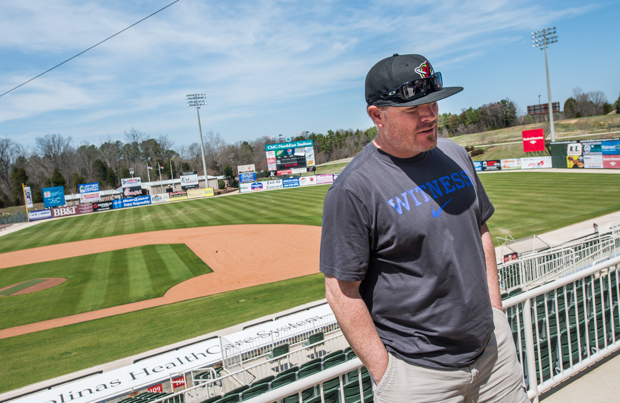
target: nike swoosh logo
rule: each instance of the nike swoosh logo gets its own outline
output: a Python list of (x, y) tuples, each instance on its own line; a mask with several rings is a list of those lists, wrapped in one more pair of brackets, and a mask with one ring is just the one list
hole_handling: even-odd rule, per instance
[(453, 199), (450, 199), (444, 203), (436, 212), (433, 206), (432, 209), (432, 215), (434, 218), (438, 218), (441, 213), (446, 205)]

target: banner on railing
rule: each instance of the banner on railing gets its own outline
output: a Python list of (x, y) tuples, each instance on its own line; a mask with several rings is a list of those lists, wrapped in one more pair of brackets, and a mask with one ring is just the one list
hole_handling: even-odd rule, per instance
[(544, 156), (542, 157), (530, 157), (521, 159), (521, 169), (535, 169), (548, 168), (552, 168), (552, 158), (549, 156)]
[(502, 159), (501, 162), (501, 170), (516, 170), (521, 169), (521, 160), (519, 159)]
[(28, 213), (29, 219), (30, 221), (34, 221), (52, 218), (51, 211), (49, 210), (38, 210), (36, 211), (32, 211)]

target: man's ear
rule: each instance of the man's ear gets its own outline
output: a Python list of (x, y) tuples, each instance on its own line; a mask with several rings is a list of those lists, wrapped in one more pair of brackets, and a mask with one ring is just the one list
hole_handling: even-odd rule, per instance
[(374, 105), (371, 105), (367, 107), (367, 112), (369, 116), (377, 127), (383, 127), (386, 119), (385, 115), (380, 108)]

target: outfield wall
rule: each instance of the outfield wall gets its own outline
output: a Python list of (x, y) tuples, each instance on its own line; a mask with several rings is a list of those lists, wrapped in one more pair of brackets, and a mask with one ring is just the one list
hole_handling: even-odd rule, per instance
[(200, 189), (191, 189), (186, 191), (150, 195), (119, 199), (111, 201), (104, 201), (75, 205), (56, 207), (48, 209), (31, 211), (28, 214), (30, 221), (35, 221), (53, 218), (57, 218), (119, 209), (182, 200), (210, 197), (214, 196), (214, 188), (202, 188)]
[(256, 192), (260, 191), (281, 189), (305, 186), (326, 184), (330, 184), (335, 181), (339, 174), (327, 174), (323, 175), (302, 176), (294, 178), (290, 178), (248, 183), (241, 183), (239, 186), (240, 193)]

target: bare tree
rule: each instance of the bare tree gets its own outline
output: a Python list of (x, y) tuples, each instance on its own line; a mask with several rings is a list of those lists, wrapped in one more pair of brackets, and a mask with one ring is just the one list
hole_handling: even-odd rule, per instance
[(607, 99), (605, 95), (602, 91), (593, 91), (588, 93), (590, 100), (594, 105), (596, 111), (594, 112), (598, 115), (602, 115), (603, 113), (603, 106), (606, 102), (607, 104)]
[(50, 166), (60, 171), (64, 170), (67, 150), (69, 150), (72, 139), (70, 136), (66, 138), (59, 134), (48, 134), (43, 137), (37, 137), (35, 140), (37, 145), (37, 149), (42, 157), (46, 157), (52, 165)]

